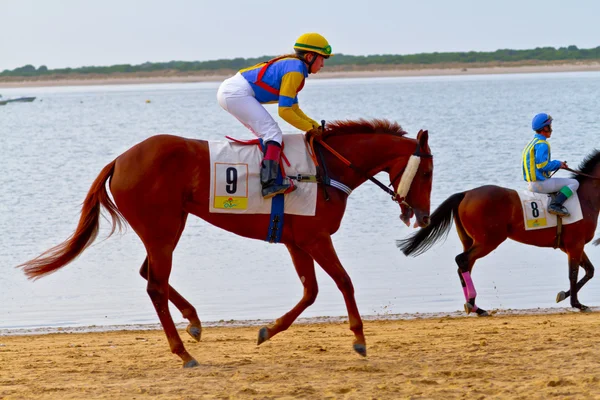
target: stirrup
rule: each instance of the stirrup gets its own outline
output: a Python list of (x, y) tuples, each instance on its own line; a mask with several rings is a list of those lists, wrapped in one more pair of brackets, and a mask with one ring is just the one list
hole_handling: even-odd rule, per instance
[(283, 194), (291, 187), (288, 185), (273, 185), (262, 188), (262, 195), (264, 199), (268, 199), (273, 197), (279, 194)]
[(556, 215), (560, 217), (566, 217), (570, 216), (570, 214), (568, 210), (563, 206), (557, 205), (552, 205), (552, 204), (548, 206), (548, 212), (552, 214)]

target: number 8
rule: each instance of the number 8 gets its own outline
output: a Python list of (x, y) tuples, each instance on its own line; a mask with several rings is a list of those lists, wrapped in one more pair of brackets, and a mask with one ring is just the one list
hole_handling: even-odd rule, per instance
[(533, 217), (535, 218), (539, 217), (540, 213), (539, 212), (538, 204), (535, 202), (531, 202), (532, 214)]

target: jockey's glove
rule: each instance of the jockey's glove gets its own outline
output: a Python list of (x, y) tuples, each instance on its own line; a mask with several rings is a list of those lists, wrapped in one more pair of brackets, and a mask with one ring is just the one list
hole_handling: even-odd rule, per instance
[(313, 136), (311, 137), (319, 138), (322, 136), (323, 132), (322, 128), (319, 126), (320, 127), (315, 127), (307, 131), (306, 134), (309, 137)]

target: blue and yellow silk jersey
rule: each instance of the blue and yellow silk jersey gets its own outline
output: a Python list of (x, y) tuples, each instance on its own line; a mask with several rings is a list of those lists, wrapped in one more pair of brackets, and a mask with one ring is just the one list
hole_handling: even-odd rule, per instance
[(550, 178), (550, 173), (559, 169), (561, 165), (561, 162), (556, 160), (551, 161), (551, 155), (550, 144), (547, 142), (546, 137), (540, 134), (535, 134), (534, 137), (525, 148), (522, 155), (522, 167), (524, 180), (528, 182), (541, 181)]
[[(298, 129), (307, 131), (320, 125), (315, 121), (306, 116), (299, 108), (297, 94), (303, 87), (305, 78), (308, 76), (308, 69), (306, 64), (300, 59), (291, 56), (277, 59), (267, 67), (261, 80), (263, 84), (257, 84), (261, 71), (265, 65), (265, 63), (258, 64), (254, 66), (240, 70), (241, 75), (248, 81), (255, 94), (255, 98), (262, 104), (271, 103), (278, 103), (278, 112), (280, 117)], [(271, 89), (265, 90), (265, 85)]]

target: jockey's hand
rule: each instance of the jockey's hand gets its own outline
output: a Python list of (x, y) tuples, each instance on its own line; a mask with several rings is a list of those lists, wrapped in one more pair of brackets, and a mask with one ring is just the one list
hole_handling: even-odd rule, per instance
[(560, 169), (561, 167), (561, 169), (565, 169), (569, 168), (566, 161), (561, 161)]
[(306, 134), (308, 137), (313, 136), (311, 137), (319, 138), (322, 136), (323, 132), (322, 128), (320, 127), (313, 127), (313, 128), (306, 132)]

